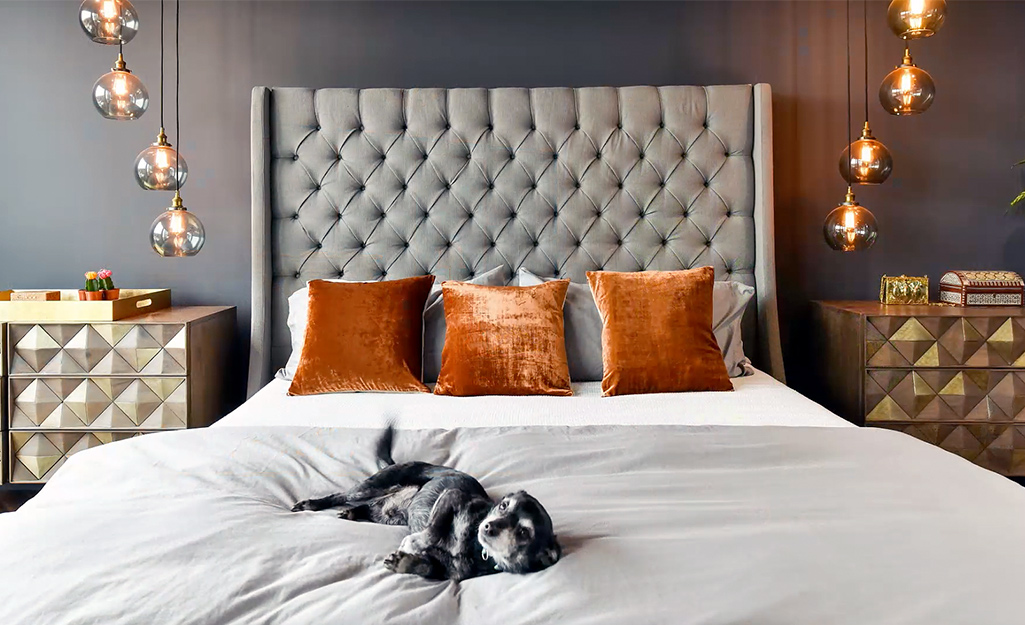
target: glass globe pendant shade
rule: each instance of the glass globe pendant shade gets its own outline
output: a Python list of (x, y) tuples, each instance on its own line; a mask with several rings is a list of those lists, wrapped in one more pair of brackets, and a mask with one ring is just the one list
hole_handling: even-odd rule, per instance
[(153, 223), (151, 229), (151, 243), (154, 250), (160, 255), (166, 257), (186, 257), (193, 256), (199, 253), (205, 242), (205, 229), (201, 221), (183, 207), (180, 195), (176, 193), (171, 207), (160, 215)]
[(914, 65), (909, 50), (906, 49), (902, 64), (888, 74), (883, 80), (879, 89), (879, 97), (881, 105), (888, 113), (899, 116), (912, 115), (922, 113), (930, 107), (935, 95), (935, 86), (930, 74)]
[(865, 250), (873, 245), (877, 237), (878, 232), (875, 218), (870, 211), (857, 203), (849, 186), (845, 201), (834, 209), (828, 214), (823, 227), (823, 231), (827, 244), (834, 250), (847, 252)]
[(843, 151), (839, 161), (839, 170), (843, 178), (850, 184), (867, 184), (871, 185), (883, 183), (891, 174), (893, 165), (892, 157), (886, 147), (872, 136), (868, 122), (866, 120), (861, 138), (855, 141)]
[(142, 151), (138, 156), (135, 163), (135, 177), (142, 189), (166, 191), (180, 189), (185, 183), (188, 173), (187, 161), (167, 141), (162, 127), (156, 142)]
[(128, 70), (122, 56), (119, 54), (118, 61), (112, 71), (100, 77), (94, 85), (92, 94), (95, 107), (104, 118), (115, 120), (134, 120), (142, 116), (148, 108), (149, 100), (148, 92), (143, 82)]
[(946, 16), (946, 0), (893, 0), (889, 6), (887, 14), (888, 25), (895, 34), (903, 39), (916, 39), (929, 37), (935, 34), (943, 24)]
[(80, 7), (80, 24), (87, 35), (94, 42), (107, 45), (117, 45), (127, 43), (132, 40), (138, 31), (139, 25), (138, 13), (128, 0), (85, 0)]

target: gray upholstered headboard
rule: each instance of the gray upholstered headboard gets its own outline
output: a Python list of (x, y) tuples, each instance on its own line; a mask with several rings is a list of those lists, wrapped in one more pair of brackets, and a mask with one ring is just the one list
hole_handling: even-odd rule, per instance
[(783, 380), (775, 290), (770, 87), (758, 85), (599, 88), (419, 89), (340, 89), (255, 88), (252, 101), (252, 185), (253, 273), (250, 395), (265, 384), (291, 351), (286, 324), (288, 295), (315, 278), (388, 279), (433, 273), (441, 279), (463, 279), (500, 265), (584, 281), (586, 271), (601, 269), (621, 271), (668, 270), (712, 265), (719, 280), (735, 280), (757, 287), (757, 298), (745, 321), (744, 346), (756, 365)]

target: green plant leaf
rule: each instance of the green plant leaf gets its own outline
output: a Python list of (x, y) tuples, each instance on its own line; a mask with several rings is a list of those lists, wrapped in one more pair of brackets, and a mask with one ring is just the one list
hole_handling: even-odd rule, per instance
[(1015, 163), (1014, 162), (1014, 166), (1016, 166), (1025, 165), (1025, 160), (1022, 160)]
[(1025, 191), (1022, 191), (1018, 196), (1011, 201), (1010, 206), (1014, 206), (1025, 199)]

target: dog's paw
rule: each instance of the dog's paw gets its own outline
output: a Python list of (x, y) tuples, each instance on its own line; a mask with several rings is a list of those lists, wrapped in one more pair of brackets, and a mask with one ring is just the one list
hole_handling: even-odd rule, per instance
[(403, 556), (408, 555), (398, 551), (390, 553), (384, 560), (383, 563), (386, 568), (394, 572), (398, 572), (399, 563), (403, 560)]
[(350, 520), (357, 520), (357, 516), (355, 510), (351, 508), (347, 508), (340, 510), (337, 514), (338, 519)]
[(312, 500), (306, 499), (308, 500), (303, 500), (296, 503), (294, 505), (291, 509), (292, 512), (308, 511), (313, 509), (311, 502)]

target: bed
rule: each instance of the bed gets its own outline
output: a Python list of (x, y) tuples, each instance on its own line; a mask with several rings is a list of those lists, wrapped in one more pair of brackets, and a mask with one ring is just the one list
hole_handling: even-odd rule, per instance
[[(1021, 563), (1025, 555), (1025, 490), (1005, 479), (901, 433), (853, 426), (785, 386), (776, 313), (772, 223), (771, 95), (767, 84), (705, 87), (453, 90), (255, 89), (253, 96), (253, 307), (249, 401), (211, 428), (151, 435), (92, 449), (71, 457), (39, 495), (14, 514), (0, 515), (0, 622), (5, 624), (164, 623), (593, 623), (1018, 624), (1025, 615)], [(713, 265), (718, 279), (744, 282), (758, 291), (742, 329), (755, 371), (733, 380), (735, 392), (654, 394), (603, 398), (596, 382), (574, 383), (574, 396), (463, 398), (371, 393), (292, 397), (275, 373), (288, 358), (287, 298), (313, 278), (386, 279), (431, 273), (446, 279), (465, 279), (497, 265), (580, 280), (588, 269), (632, 271)], [(344, 489), (375, 469), (372, 440), (389, 419), (399, 424), (394, 457), (443, 463), (473, 473), (494, 496), (523, 487), (544, 502), (554, 519), (565, 557), (546, 571), (524, 576), (502, 574), (455, 583), (391, 574), (380, 563), (404, 535), (402, 528), (340, 521), (330, 513), (290, 513), (295, 500)]]

